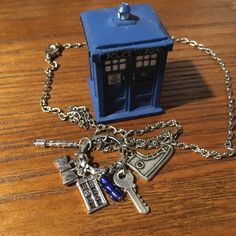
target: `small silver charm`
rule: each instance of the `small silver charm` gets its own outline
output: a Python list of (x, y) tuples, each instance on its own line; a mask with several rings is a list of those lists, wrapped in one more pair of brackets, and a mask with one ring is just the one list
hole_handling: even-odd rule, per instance
[(68, 141), (54, 140), (38, 139), (36, 139), (34, 143), (33, 142), (34, 146), (43, 147), (54, 147), (71, 148), (77, 148), (81, 145), (79, 143), (75, 142)]
[(86, 176), (79, 178), (76, 184), (76, 185), (80, 191), (85, 204), (87, 209), (88, 213), (91, 213), (99, 209), (108, 205), (108, 204), (105, 198), (97, 181), (95, 177), (91, 175), (87, 176)]
[(63, 184), (66, 185), (70, 185), (76, 182), (78, 178), (78, 176), (75, 170), (72, 165), (70, 158), (67, 156), (61, 156), (54, 161), (56, 166), (61, 174)]
[[(84, 162), (81, 158), (81, 161), (76, 161), (72, 160), (67, 156), (61, 156), (55, 160), (55, 164), (61, 174), (63, 183), (65, 185), (71, 185), (76, 182), (76, 185), (80, 191), (81, 194), (85, 204), (89, 214), (90, 213), (91, 213), (107, 205), (109, 205), (108, 204), (95, 177), (96, 176), (94, 176), (90, 174), (86, 175), (86, 170), (87, 168), (86, 161)], [(85, 158), (86, 155), (83, 155), (83, 158)]]
[(133, 174), (129, 171), (125, 171), (122, 169), (121, 169), (114, 174), (113, 179), (115, 184), (120, 187), (124, 189), (125, 192), (127, 192), (134, 204), (137, 209), (141, 214), (145, 214), (149, 213), (150, 209), (147, 205), (137, 193), (136, 195), (136, 186), (134, 183), (134, 178)]
[(161, 147), (157, 152), (151, 156), (150, 157), (139, 153), (136, 153), (132, 156), (131, 156), (127, 162), (128, 167), (131, 169), (136, 173), (142, 178), (146, 180), (151, 180), (158, 172), (168, 161), (171, 157), (174, 151), (172, 146), (167, 144)]

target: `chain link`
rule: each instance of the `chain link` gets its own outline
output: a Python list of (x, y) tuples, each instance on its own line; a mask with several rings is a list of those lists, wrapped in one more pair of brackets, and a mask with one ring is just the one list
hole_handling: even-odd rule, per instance
[[(45, 60), (51, 66), (45, 69), (46, 78), (44, 88), (40, 102), (41, 110), (44, 112), (51, 112), (56, 115), (62, 120), (68, 120), (76, 124), (82, 128), (86, 128), (87, 129), (91, 127), (96, 129), (95, 133), (96, 135), (104, 132), (119, 135), (123, 138), (126, 145), (133, 146), (136, 148), (140, 148), (149, 149), (158, 147), (163, 144), (169, 144), (183, 150), (189, 149), (193, 152), (197, 153), (206, 158), (211, 157), (215, 159), (219, 159), (227, 157), (231, 157), (235, 155), (236, 151), (233, 147), (232, 141), (234, 136), (233, 128), (234, 130), (234, 101), (232, 87), (231, 76), (223, 60), (216, 55), (213, 50), (193, 40), (189, 40), (188, 38), (180, 38), (172, 37), (173, 41), (177, 43), (184, 44), (194, 47), (203, 52), (218, 63), (224, 74), (225, 83), (228, 103), (228, 123), (227, 136), (224, 145), (226, 149), (226, 152), (222, 153), (215, 151), (211, 151), (200, 147), (194, 144), (189, 144), (182, 142), (177, 142), (178, 137), (182, 132), (182, 127), (176, 120), (162, 121), (148, 125), (143, 128), (139, 128), (135, 130), (130, 130), (118, 129), (112, 126), (108, 126), (103, 124), (96, 124), (96, 121), (91, 116), (85, 106), (78, 106), (69, 107), (65, 114), (59, 107), (50, 107), (48, 103), (52, 86), (55, 71), (60, 67), (56, 60), (62, 53), (66, 49), (87, 47), (85, 42), (72, 44), (69, 43), (65, 44), (53, 44), (48, 46), (45, 51)], [(145, 139), (131, 137), (134, 136), (140, 136), (147, 133), (152, 132), (159, 129), (165, 129), (161, 134), (151, 138)], [(167, 128), (175, 127), (175, 131), (168, 130)]]
[(180, 38), (172, 37), (173, 40), (182, 44), (187, 44), (200, 50), (206, 53), (207, 55), (218, 63), (224, 74), (224, 77), (227, 97), (228, 103), (228, 123), (227, 136), (224, 145), (226, 149), (226, 152), (222, 153), (222, 154), (218, 152), (214, 151), (210, 151), (200, 147), (196, 145), (191, 144), (189, 145), (185, 143), (176, 143), (177, 147), (181, 148), (182, 149), (189, 149), (200, 154), (205, 157), (212, 157), (216, 159), (220, 159), (224, 157), (230, 157), (234, 155), (235, 155), (236, 151), (233, 147), (233, 143), (232, 142), (234, 135), (233, 128), (234, 130), (234, 123), (233, 125), (234, 117), (234, 102), (232, 86), (231, 77), (230, 73), (226, 66), (224, 61), (211, 49), (202, 44), (200, 44), (193, 40), (189, 40), (188, 38)]

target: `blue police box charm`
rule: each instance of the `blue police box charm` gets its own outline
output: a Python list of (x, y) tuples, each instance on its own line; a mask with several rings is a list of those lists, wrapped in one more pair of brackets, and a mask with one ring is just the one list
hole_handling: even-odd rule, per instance
[(90, 77), (89, 82), (89, 86), (92, 102), (97, 123), (101, 123), (115, 121), (159, 113), (163, 111), (160, 105), (160, 96), (166, 62), (168, 51), (172, 51), (173, 42), (157, 16), (151, 7), (145, 4), (130, 5), (126, 3), (122, 3), (119, 7), (100, 9), (88, 11), (81, 13), (81, 20), (89, 52)]

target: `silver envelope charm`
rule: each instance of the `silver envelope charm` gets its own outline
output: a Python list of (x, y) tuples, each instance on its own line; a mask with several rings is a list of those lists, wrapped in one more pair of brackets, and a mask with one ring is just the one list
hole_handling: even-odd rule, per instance
[(158, 172), (168, 161), (171, 157), (173, 153), (174, 150), (172, 146), (167, 144), (162, 146), (161, 145), (160, 149), (151, 156), (145, 155), (139, 153), (135, 153), (128, 161), (127, 164), (129, 167), (131, 169), (136, 173), (142, 178), (146, 180), (151, 180)]

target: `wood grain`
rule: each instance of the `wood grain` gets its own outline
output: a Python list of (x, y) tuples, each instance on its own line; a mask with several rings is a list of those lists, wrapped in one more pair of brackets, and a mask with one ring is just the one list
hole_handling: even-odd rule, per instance
[[(39, 137), (54, 139), (78, 140), (84, 136), (91, 136), (92, 130), (82, 130), (70, 123), (59, 121), (54, 115), (41, 113), (39, 105), (44, 79), (43, 69), (46, 65), (43, 59), (43, 49), (49, 44), (55, 42), (70, 42), (83, 41), (83, 35), (79, 19), (80, 12), (86, 10), (119, 5), (120, 1), (105, 0), (101, 1), (92, 0), (88, 1), (64, 0), (58, 1), (46, 0), (1, 1), (0, 16), (0, 39), (1, 47), (0, 56), (1, 60), (0, 73), (0, 177), (0, 235), (179, 235), (236, 235), (236, 162), (235, 158), (218, 161), (203, 158), (188, 151), (176, 150), (175, 155), (154, 179), (149, 182), (138, 180), (139, 192), (152, 209), (148, 216), (140, 216), (129, 199), (123, 202), (115, 203), (109, 200), (110, 206), (88, 216), (79, 193), (75, 187), (66, 187), (62, 185), (59, 175), (52, 162), (55, 158), (64, 154), (73, 155), (74, 150), (52, 149), (42, 149), (33, 147), (32, 142)], [(179, 139), (191, 143), (195, 143), (207, 148), (223, 151), (223, 142), (226, 136), (227, 116), (225, 92), (222, 73), (214, 62), (201, 53), (190, 48), (176, 45), (169, 57), (162, 97), (162, 105), (167, 111), (161, 115), (115, 123), (117, 127), (128, 129), (145, 126), (151, 122), (176, 118), (183, 126), (185, 132)], [(171, 35), (184, 36), (194, 39), (214, 49), (226, 62), (234, 79), (236, 75), (236, 0), (200, 0), (196, 1), (184, 0), (180, 1), (174, 0), (146, 0), (156, 11)], [(88, 72), (87, 49), (67, 51), (60, 60), (61, 66), (53, 85), (51, 105), (65, 108), (70, 105), (87, 105), (93, 114), (87, 84)], [(95, 152), (94, 159), (102, 165), (108, 165), (118, 158), (117, 152), (107, 155)], [(130, 3), (142, 3), (143, 1), (130, 1)]]

